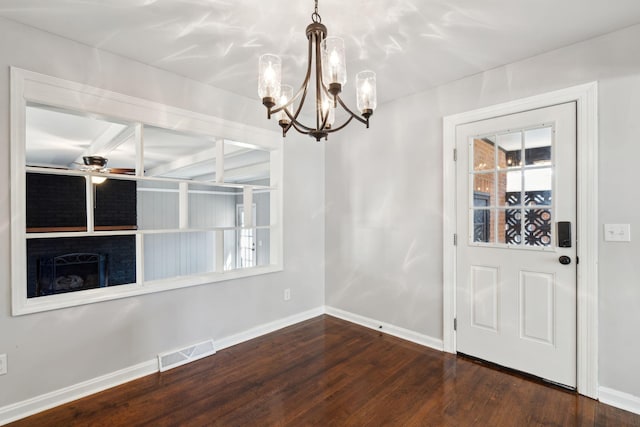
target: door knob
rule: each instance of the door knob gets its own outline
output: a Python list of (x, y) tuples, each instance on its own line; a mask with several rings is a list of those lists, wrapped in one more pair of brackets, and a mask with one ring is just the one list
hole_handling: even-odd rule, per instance
[(559, 262), (564, 265), (567, 265), (571, 263), (571, 258), (568, 256), (564, 255), (559, 257)]

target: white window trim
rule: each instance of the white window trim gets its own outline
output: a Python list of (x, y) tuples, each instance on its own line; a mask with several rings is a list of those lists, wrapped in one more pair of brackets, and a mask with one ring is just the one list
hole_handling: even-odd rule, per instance
[(582, 85), (472, 111), (449, 116), (443, 118), (443, 336), (444, 352), (456, 353), (456, 336), (454, 328), (454, 320), (456, 312), (456, 248), (453, 240), (457, 232), (456, 217), (456, 164), (454, 158), (456, 127), (467, 123), (538, 108), (575, 101), (577, 105), (577, 205), (578, 214), (577, 235), (577, 252), (581, 260), (577, 267), (577, 389), (579, 393), (597, 399), (598, 395), (598, 175), (598, 141), (597, 82)]
[[(10, 96), (11, 124), (11, 244), (12, 316), (68, 307), (127, 297), (275, 272), (283, 270), (283, 230), (282, 197), (283, 185), (282, 138), (280, 133), (186, 110), (14, 67), (10, 69), (11, 80)], [(270, 181), (271, 201), (270, 205), (271, 213), (270, 265), (239, 270), (223, 271), (145, 282), (141, 279), (144, 262), (141, 249), (143, 231), (128, 234), (135, 234), (138, 258), (136, 263), (138, 282), (134, 284), (95, 289), (36, 298), (27, 298), (26, 259), (26, 202), (24, 197), (26, 189), (25, 145), (26, 133), (26, 107), (29, 102), (44, 104), (79, 111), (85, 111), (127, 121), (237, 141), (249, 148), (270, 150), (271, 164)]]

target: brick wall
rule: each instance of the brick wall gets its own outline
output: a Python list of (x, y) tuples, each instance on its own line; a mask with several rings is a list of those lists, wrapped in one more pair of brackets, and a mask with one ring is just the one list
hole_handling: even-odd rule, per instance
[(31, 173), (27, 173), (26, 180), (26, 220), (27, 228), (38, 227), (67, 227), (86, 226), (86, 194), (84, 177)]
[(137, 224), (137, 205), (136, 200), (137, 182), (128, 180), (109, 179), (100, 185), (96, 185), (94, 221), (96, 226), (125, 226)]
[[(507, 161), (507, 153), (498, 147), (498, 168), (506, 171), (496, 173), (495, 144), (489, 140), (485, 139), (474, 139), (473, 150), (473, 159), (474, 171), (487, 171), (487, 173), (474, 174), (473, 191), (475, 192), (488, 194), (489, 198), (489, 205), (494, 206), (506, 206), (506, 201), (507, 179), (506, 173)], [(506, 219), (503, 210), (492, 210), (491, 216), (492, 218), (489, 230), (491, 242), (496, 242), (494, 234), (494, 229), (493, 225), (497, 214), (498, 228), (501, 233), (497, 237), (497, 242), (501, 243), (505, 243), (505, 235)], [(498, 181), (497, 196), (494, 192), (496, 178)]]
[[(33, 173), (28, 173), (26, 185), (27, 228), (38, 227), (86, 227), (86, 193), (84, 177)], [(112, 179), (108, 179), (104, 183), (94, 186), (95, 207), (94, 214), (94, 221), (96, 226), (120, 226), (137, 224), (136, 199), (136, 191), (137, 185), (135, 181)]]
[(131, 283), (135, 282), (136, 262), (135, 236), (103, 236), (99, 237), (58, 238), (48, 239), (27, 239), (27, 286), (29, 298), (37, 296), (38, 264), (41, 258), (48, 258), (73, 253), (98, 253), (107, 255), (107, 273), (110, 286)]

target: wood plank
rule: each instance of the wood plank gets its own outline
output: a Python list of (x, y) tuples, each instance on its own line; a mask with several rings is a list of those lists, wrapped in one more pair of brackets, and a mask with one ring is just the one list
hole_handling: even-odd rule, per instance
[(325, 315), (220, 351), (212, 356), (163, 373), (157, 373), (9, 424), (13, 426), (122, 426), (126, 425), (181, 426), (217, 425), (222, 426), (382, 425), (401, 426), (458, 426), (475, 425), (510, 426), (521, 425), (640, 426), (640, 416), (605, 405), (585, 397), (464, 358), (430, 349)]

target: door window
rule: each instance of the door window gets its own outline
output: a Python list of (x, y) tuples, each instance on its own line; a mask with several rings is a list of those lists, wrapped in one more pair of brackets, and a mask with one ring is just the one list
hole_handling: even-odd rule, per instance
[(472, 167), (469, 174), (471, 206), (469, 220), (472, 226), (471, 243), (482, 245), (486, 244), (533, 248), (547, 247), (552, 245), (553, 203), (553, 125), (543, 125), (533, 128), (526, 128), (488, 135), (470, 137), (469, 147), (470, 163)]

